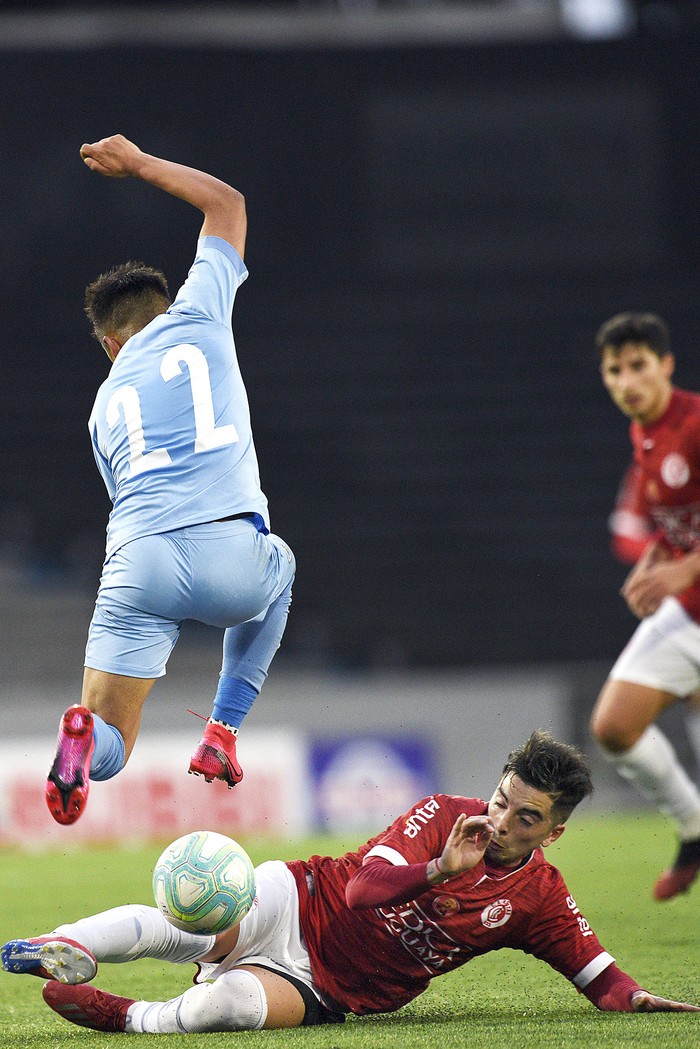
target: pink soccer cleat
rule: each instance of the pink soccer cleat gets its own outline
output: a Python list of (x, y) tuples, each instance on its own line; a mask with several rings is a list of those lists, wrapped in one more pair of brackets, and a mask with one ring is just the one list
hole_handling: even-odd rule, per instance
[(682, 842), (674, 864), (659, 877), (653, 889), (653, 895), (656, 900), (663, 901), (669, 900), (681, 893), (688, 891), (700, 872), (700, 837), (686, 842)]
[(46, 803), (54, 819), (61, 824), (71, 824), (79, 818), (86, 804), (89, 788), (89, 774), (90, 762), (94, 749), (94, 721), (92, 713), (84, 706), (74, 705), (67, 710), (62, 717), (59, 729), (56, 755), (46, 783)]
[(189, 773), (202, 776), (209, 782), (219, 779), (225, 782), (230, 789), (242, 780), (243, 772), (236, 758), (236, 735), (222, 724), (209, 720), (202, 737), (190, 760)]
[(77, 986), (69, 986), (52, 981), (44, 985), (42, 992), (45, 1002), (55, 1011), (72, 1023), (95, 1030), (109, 1032), (124, 1032), (126, 1028), (126, 1018), (129, 1007), (134, 1004), (133, 1000), (100, 990), (89, 985)]
[(9, 941), (0, 950), (0, 961), (4, 970), (11, 973), (32, 975), (70, 985), (83, 983), (93, 979), (97, 972), (98, 963), (90, 951), (75, 941), (54, 934), (45, 936)]

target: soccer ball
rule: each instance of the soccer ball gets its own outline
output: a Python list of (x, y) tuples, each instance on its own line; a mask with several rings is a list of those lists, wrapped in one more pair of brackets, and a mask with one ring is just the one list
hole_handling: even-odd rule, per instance
[(153, 872), (153, 891), (156, 904), (166, 919), (177, 928), (195, 933), (217, 933), (239, 923), (252, 906), (255, 895), (255, 881), (253, 865), (245, 850), (234, 840), (216, 832), (196, 831), (179, 838), (168, 846), (158, 859)]

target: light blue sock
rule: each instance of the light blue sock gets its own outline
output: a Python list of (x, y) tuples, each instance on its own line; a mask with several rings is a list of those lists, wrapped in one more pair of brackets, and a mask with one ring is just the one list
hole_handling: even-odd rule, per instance
[(93, 713), (95, 746), (92, 757), (89, 776), (91, 780), (101, 781), (110, 779), (123, 769), (125, 762), (125, 746), (123, 738), (118, 729), (102, 720), (99, 716)]
[(246, 681), (221, 673), (211, 716), (213, 720), (221, 721), (237, 730), (257, 697), (258, 691)]

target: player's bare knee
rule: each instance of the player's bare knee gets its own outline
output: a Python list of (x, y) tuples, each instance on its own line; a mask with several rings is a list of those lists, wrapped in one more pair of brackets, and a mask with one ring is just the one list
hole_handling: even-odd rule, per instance
[(590, 723), (590, 728), (592, 736), (603, 750), (612, 753), (618, 753), (629, 748), (632, 744), (627, 741), (627, 732), (622, 724), (608, 712), (594, 711)]

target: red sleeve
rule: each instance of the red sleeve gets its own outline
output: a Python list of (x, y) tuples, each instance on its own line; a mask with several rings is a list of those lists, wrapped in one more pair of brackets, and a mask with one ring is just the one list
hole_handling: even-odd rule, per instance
[(414, 899), (430, 888), (426, 875), (427, 863), (423, 862), (406, 865), (395, 865), (385, 859), (373, 857), (354, 873), (347, 884), (345, 892), (346, 902), (350, 909), (359, 909), (403, 903)]
[(611, 535), (611, 548), (614, 556), (621, 561), (632, 564), (639, 559), (653, 537), (653, 530), (648, 514), (643, 493), (644, 473), (640, 465), (634, 462), (627, 469), (618, 490), (614, 509), (609, 519), (609, 527)]
[(639, 560), (649, 543), (648, 539), (639, 540), (623, 535), (613, 533), (611, 541), (611, 551), (616, 559), (626, 564), (634, 564)]
[(583, 989), (583, 994), (599, 1009), (603, 1011), (617, 1011), (632, 1012), (631, 995), (642, 988), (629, 976), (612, 963)]

